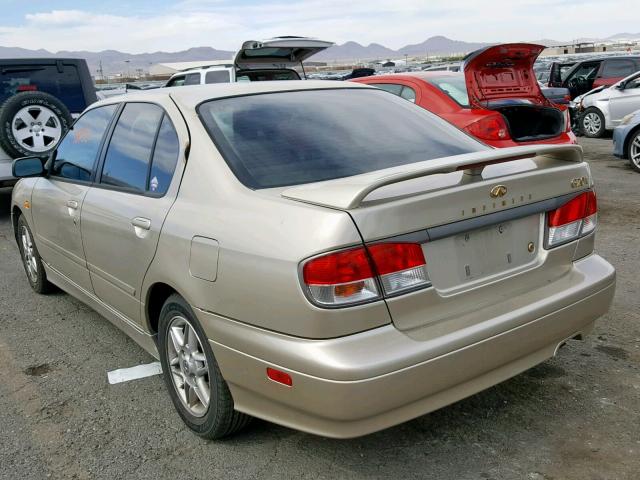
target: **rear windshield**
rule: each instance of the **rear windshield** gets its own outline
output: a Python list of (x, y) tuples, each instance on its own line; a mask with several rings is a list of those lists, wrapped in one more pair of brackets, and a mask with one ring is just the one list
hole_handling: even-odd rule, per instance
[(461, 106), (465, 107), (469, 107), (469, 99), (464, 75), (454, 75), (450, 76), (447, 76), (425, 79), (430, 83), (434, 85)]
[(241, 82), (269, 81), (292, 80), (299, 80), (300, 78), (299, 74), (294, 70), (274, 70), (268, 70), (245, 70), (237, 72), (236, 77), (236, 81)]
[(13, 65), (0, 68), (0, 104), (17, 93), (24, 91), (39, 91), (51, 94), (60, 100), (71, 112), (76, 113), (83, 111), (87, 106), (85, 100), (78, 72), (74, 65), (62, 65), (62, 72), (58, 72), (58, 67), (54, 65)]
[(330, 89), (271, 93), (213, 100), (199, 105), (198, 112), (209, 133), (238, 179), (247, 186), (255, 189), (288, 186), (339, 178), (432, 159), (482, 150), (488, 148), (427, 111), (389, 93), (376, 89)]

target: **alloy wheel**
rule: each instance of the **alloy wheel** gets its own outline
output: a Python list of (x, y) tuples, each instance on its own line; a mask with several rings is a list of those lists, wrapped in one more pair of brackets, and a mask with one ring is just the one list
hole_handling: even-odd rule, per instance
[(601, 121), (600, 116), (596, 113), (591, 112), (585, 115), (583, 119), (583, 127), (586, 132), (592, 135), (597, 135), (601, 128)]
[(36, 283), (38, 279), (38, 269), (34, 245), (29, 231), (26, 226), (23, 226), (21, 230), (21, 237), (23, 260), (28, 276), (33, 283)]
[(209, 368), (206, 356), (203, 349), (202, 342), (193, 326), (183, 316), (175, 315), (169, 323), (168, 333), (165, 347), (173, 385), (184, 407), (195, 417), (201, 417), (205, 415), (209, 407), (211, 395), (211, 384), (209, 376)]
[(630, 147), (630, 159), (632, 163), (636, 166), (636, 168), (640, 169), (640, 135), (636, 135)]
[(44, 152), (49, 150), (55, 146), (61, 138), (63, 130), (59, 117), (49, 108), (39, 105), (33, 105), (22, 108), (18, 111), (11, 122), (12, 133), (17, 142), (24, 148), (33, 152)]

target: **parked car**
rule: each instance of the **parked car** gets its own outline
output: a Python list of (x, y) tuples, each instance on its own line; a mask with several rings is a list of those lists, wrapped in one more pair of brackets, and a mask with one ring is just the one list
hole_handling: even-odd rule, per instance
[(35, 155), (46, 155), (53, 149), (72, 123), (72, 117), (78, 115), (89, 105), (97, 100), (94, 86), (85, 61), (77, 59), (0, 59), (0, 188), (11, 186), (17, 181), (11, 174), (11, 162), (13, 158)]
[(555, 62), (552, 66), (548, 86), (553, 87), (563, 87), (569, 89), (573, 98), (588, 92), (594, 88), (601, 86), (610, 86), (616, 83), (635, 72), (640, 71), (640, 56), (608, 56), (610, 57), (594, 58), (574, 63)]
[(640, 172), (640, 109), (625, 116), (617, 127), (613, 130), (613, 154), (619, 158), (628, 159), (630, 164), (636, 171)]
[(546, 98), (552, 103), (556, 105), (564, 105), (568, 106), (571, 101), (570, 91), (566, 88), (556, 87), (548, 87), (543, 85), (539, 83), (540, 88), (545, 98)]
[(486, 48), (470, 54), (465, 60), (462, 73), (446, 72), (424, 72), (370, 77), (353, 80), (355, 82), (373, 85), (402, 97), (436, 114), (484, 142), (495, 147), (509, 147), (531, 143), (568, 144), (576, 143), (575, 135), (571, 132), (567, 109), (562, 110), (544, 96), (533, 72), (532, 65), (544, 46), (528, 44), (506, 44)]
[(597, 209), (592, 177), (578, 145), (540, 145), (498, 150), (486, 146), (429, 112), (381, 90), (349, 82), (293, 81), (251, 83), (150, 90), (98, 102), (81, 116), (44, 165), (38, 157), (15, 160), (14, 173), (24, 178), (14, 188), (11, 206), (16, 237), (30, 286), (41, 294), (54, 284), (95, 308), (161, 361), (168, 392), (183, 421), (199, 435), (216, 439), (246, 426), (250, 415), (309, 432), (334, 437), (352, 437), (380, 430), (437, 409), (502, 381), (552, 357), (568, 339), (585, 336), (611, 303), (615, 286), (615, 269), (593, 251)]
[(595, 138), (603, 136), (606, 131), (613, 130), (622, 120), (628, 114), (640, 109), (640, 70), (610, 87), (599, 87), (580, 97), (577, 107), (581, 131), (588, 137)]
[(222, 62), (177, 73), (168, 80), (167, 87), (247, 81), (299, 80), (300, 76), (294, 68), (301, 67), (304, 60), (333, 45), (333, 43), (325, 41), (303, 37), (286, 36), (288, 37), (276, 37), (268, 40), (258, 41), (253, 40), (244, 42), (234, 58), (227, 63)]

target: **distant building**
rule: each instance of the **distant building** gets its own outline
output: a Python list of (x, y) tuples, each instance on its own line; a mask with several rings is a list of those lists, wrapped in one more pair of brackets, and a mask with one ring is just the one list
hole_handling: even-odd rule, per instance
[(568, 45), (552, 46), (545, 49), (541, 56), (550, 56), (597, 53), (620, 52), (631, 51), (640, 48), (640, 41), (632, 41), (630, 42), (598, 42), (582, 42)]

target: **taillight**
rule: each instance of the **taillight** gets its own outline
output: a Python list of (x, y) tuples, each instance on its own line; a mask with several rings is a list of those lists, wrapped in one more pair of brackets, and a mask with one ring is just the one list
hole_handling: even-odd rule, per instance
[(506, 140), (510, 138), (507, 124), (502, 115), (497, 113), (484, 116), (478, 120), (465, 127), (465, 130), (475, 137), (484, 140)]
[(322, 306), (343, 306), (357, 304), (382, 298), (383, 295), (393, 295), (429, 285), (425, 259), (420, 245), (411, 243), (380, 243), (332, 253), (314, 258), (305, 263), (302, 270), (303, 281), (313, 301)]
[(412, 243), (382, 243), (372, 245), (368, 247), (385, 294), (392, 295), (421, 286), (429, 284), (429, 280), (426, 269), (426, 264), (421, 245)]
[(597, 223), (597, 201), (594, 191), (587, 191), (575, 197), (571, 200), (560, 207), (547, 213), (547, 224), (548, 228), (547, 239), (547, 247), (553, 247), (571, 241), (588, 234), (595, 230)]

